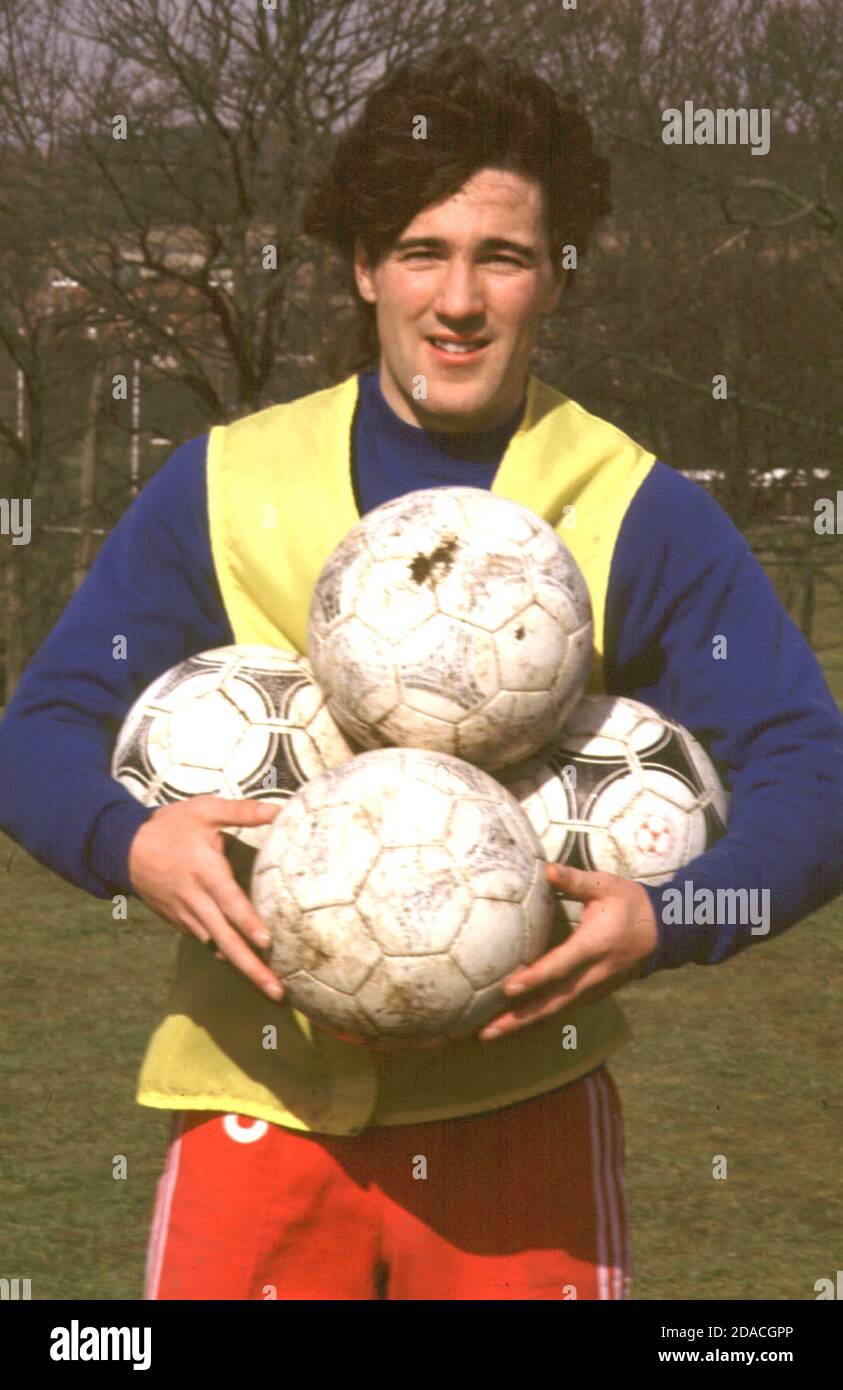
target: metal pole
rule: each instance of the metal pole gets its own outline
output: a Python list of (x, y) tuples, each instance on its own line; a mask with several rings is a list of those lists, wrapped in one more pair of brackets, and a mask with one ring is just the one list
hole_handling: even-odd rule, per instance
[(139, 358), (133, 357), (131, 433), (131, 459), (130, 464), (131, 486), (130, 490), (132, 498), (138, 494), (139, 472), (140, 438), (141, 376), (140, 372), (141, 364)]
[[(18, 368), (16, 377), (17, 389), (16, 403), (17, 407), (16, 414), (16, 431), (18, 439), (23, 441), (25, 437), (25, 428), (26, 424), (25, 413), (25, 377), (22, 369)], [(21, 325), (19, 331), (19, 336), (24, 337), (24, 329)]]

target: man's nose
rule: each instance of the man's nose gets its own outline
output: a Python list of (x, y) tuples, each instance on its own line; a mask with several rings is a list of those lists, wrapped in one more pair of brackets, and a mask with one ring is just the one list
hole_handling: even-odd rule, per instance
[(449, 319), (463, 319), (472, 316), (482, 316), (484, 304), (477, 268), (472, 264), (460, 259), (454, 259), (446, 264), (436, 298), (435, 307), (440, 314)]

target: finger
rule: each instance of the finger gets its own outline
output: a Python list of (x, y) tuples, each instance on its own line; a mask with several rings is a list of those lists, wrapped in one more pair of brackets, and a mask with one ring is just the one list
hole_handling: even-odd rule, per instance
[(575, 933), (562, 944), (541, 956), (534, 962), (517, 970), (505, 980), (502, 989), (507, 996), (518, 996), (539, 987), (553, 983), (561, 988), (570, 983), (588, 966), (598, 958), (599, 948), (588, 933)]
[(589, 977), (581, 982), (581, 988), (577, 995), (577, 1003), (592, 1004), (630, 983), (634, 982), (639, 976), (638, 970), (632, 970), (608, 977), (602, 976)]
[(550, 997), (543, 997), (542, 1001), (517, 1012), (513, 1010), (495, 1018), (479, 1032), (478, 1037), (485, 1042), (520, 1030), (539, 1020), (550, 1016), (560, 1011), (570, 1000), (569, 994), (555, 994)]
[(239, 826), (259, 826), (268, 824), (275, 818), (281, 808), (277, 803), (248, 799), (234, 799), (202, 795), (191, 799), (193, 806), (202, 813), (202, 817), (208, 824), (223, 827), (234, 825)]
[(208, 949), (216, 949), (216, 943), (198, 918), (184, 906), (181, 910), (181, 917), (168, 915), (163, 919), (170, 922), (180, 932), (185, 936), (195, 938)]
[(264, 949), (270, 945), (272, 940), (271, 934), (246, 894), (236, 881), (232, 867), (221, 852), (198, 876), (199, 885), (213, 900), (229, 924), (259, 948)]
[(208, 930), (201, 915), (185, 903), (179, 908), (180, 915), (178, 919), (170, 918), (184, 935), (194, 938), (211, 953), (218, 955), (219, 949), (215, 940)]
[(478, 1035), (481, 1040), (491, 1040), (519, 1030), (570, 1007), (574, 1004), (596, 1002), (598, 995), (596, 991), (602, 988), (607, 994), (621, 982), (613, 982), (598, 967), (581, 973), (575, 983), (560, 989), (544, 990), (518, 1004), (511, 1010), (493, 1019)]
[(612, 893), (617, 884), (616, 875), (580, 870), (566, 864), (548, 864), (546, 868), (546, 876), (551, 885), (569, 897), (582, 902), (606, 897)]
[(229, 922), (211, 895), (200, 890), (194, 895), (193, 915), (214, 939), (225, 960), (239, 970), (260, 990), (275, 1001), (281, 1001), (284, 992), (283, 986), (266, 964), (257, 957), (237, 930)]

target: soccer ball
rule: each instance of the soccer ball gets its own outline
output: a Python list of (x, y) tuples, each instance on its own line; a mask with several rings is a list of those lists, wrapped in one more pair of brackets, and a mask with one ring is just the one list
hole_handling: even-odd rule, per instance
[[(277, 648), (265, 646), (233, 645), (191, 656), (156, 679), (133, 704), (121, 728), (113, 754), (112, 775), (146, 806), (168, 804), (201, 794), (282, 804), (305, 782), (353, 756), (352, 749), (330, 715), (305, 659)], [(231, 827), (227, 832), (257, 849), (269, 827)]]
[(320, 573), (312, 599), (308, 643), (313, 670), (336, 720), (358, 744), (368, 749), (391, 744), (445, 752), (495, 770), (534, 753), (554, 735), (586, 685), (592, 652), (591, 604), (587, 586), (568, 548), (549, 524), (523, 506), (473, 487), (449, 487), (418, 490), (374, 509), (340, 543)]
[[(729, 801), (711, 759), (691, 734), (647, 705), (625, 697), (584, 696), (553, 743), (537, 757), (507, 771), (502, 780), (519, 801), (543, 845), (548, 861), (633, 878), (651, 886), (664, 883), (686, 864), (710, 847), (725, 830)], [(564, 908), (571, 922), (580, 921), (583, 905), (565, 899)]]
[(424, 750), (388, 749), (365, 753), (303, 786), (280, 810), (254, 863), (251, 900), (274, 937), (267, 960), (285, 986), (288, 1001), (323, 1027), (351, 1041), (412, 1045), (445, 1041), (473, 1032), (505, 1007), (500, 983), (520, 965), (533, 961), (543, 950), (552, 924), (554, 895), (546, 879), (542, 847), (514, 798), (486, 772), (453, 757)]

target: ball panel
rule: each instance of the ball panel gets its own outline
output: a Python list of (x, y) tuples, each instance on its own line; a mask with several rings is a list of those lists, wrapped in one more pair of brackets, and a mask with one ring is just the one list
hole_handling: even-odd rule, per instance
[(372, 555), (378, 560), (401, 556), (407, 558), (418, 556), (429, 559), (440, 546), (447, 546), (453, 537), (458, 536), (465, 527), (465, 519), (457, 494), (462, 490), (453, 488), (417, 490), (383, 504), (364, 517), (349, 535), (364, 535)]
[[(340, 725), (366, 747), (367, 726), (376, 726), (398, 703), (399, 691), (390, 648), (355, 617), (351, 617), (325, 644), (318, 667), (319, 681), (325, 693), (329, 710)], [(365, 652), (365, 665), (358, 660), (359, 652)]]
[(562, 723), (577, 706), (588, 683), (593, 657), (593, 626), (589, 623), (568, 633), (567, 646), (552, 692), (555, 705)]
[(558, 749), (592, 759), (613, 759), (625, 761), (630, 767), (634, 765), (635, 757), (658, 750), (666, 745), (670, 738), (670, 727), (663, 718), (647, 706), (625, 697), (588, 696), (584, 698), (568, 717), (559, 738)]
[(441, 615), (437, 615), (402, 641), (396, 649), (403, 703), (407, 710), (455, 724), (483, 705), (498, 690), (498, 674), (495, 643), (487, 633), (460, 625)]
[(524, 933), (524, 910), (520, 903), (498, 900), (476, 899), (450, 951), (451, 956), (475, 990), (493, 983), (499, 983), (522, 963), (522, 941)]
[(687, 859), (691, 829), (696, 819), (696, 839), (705, 843), (705, 822), (693, 791), (671, 775), (660, 773), (647, 768), (641, 778), (623, 775), (609, 779), (586, 807), (584, 817), (590, 824), (589, 832), (581, 835), (582, 853), (588, 867), (628, 877), (649, 879), (651, 875), (673, 874)]
[[(483, 764), (486, 768), (497, 770), (524, 759), (534, 752), (537, 738), (546, 745), (558, 728), (562, 714), (541, 692), (527, 691), (514, 692), (502, 690), (492, 700), (480, 719), (460, 728), (460, 756)], [(478, 730), (484, 727), (494, 730), (494, 735), (486, 738), (481, 744)], [(496, 749), (495, 755), (482, 756), (484, 746)]]
[(279, 865), (272, 861), (261, 861), (259, 854), (253, 866), (250, 890), (250, 896), (255, 909), (270, 930), (272, 938), (267, 957), (270, 968), (283, 980), (300, 967), (300, 943), (298, 933), (303, 913), (287, 884)]
[(328, 906), (350, 905), (355, 902), (366, 878), (380, 854), (380, 844), (370, 829), (366, 817), (357, 806), (328, 806), (309, 814), (299, 826), (294, 826), (295, 836), (289, 832), (288, 807), (283, 808), (270, 827), (262, 849), (267, 858), (276, 854), (287, 884), (302, 911)]
[(562, 763), (562, 755), (546, 760), (535, 758), (519, 765), (514, 772), (505, 774), (505, 784), (519, 803), (541, 843), (548, 862), (566, 862), (575, 838), (575, 824), (578, 819), (576, 795), (568, 778), (577, 773), (572, 764)]
[(379, 1035), (361, 1005), (357, 995), (349, 995), (332, 987), (302, 971), (289, 977), (286, 983), (286, 1000), (295, 1008), (304, 1013), (316, 1023), (331, 1032), (343, 1032), (361, 1037), (375, 1038)]
[(519, 550), (533, 543), (538, 531), (544, 524), (539, 517), (521, 504), (508, 499), (506, 509), (489, 504), (489, 497), (493, 498), (493, 505), (499, 498), (483, 489), (460, 487), (448, 490), (459, 495), (459, 501), (466, 528), (475, 528), (484, 532), (489, 531), (501, 544), (508, 543)]
[(382, 960), (354, 997), (379, 1035), (397, 1039), (408, 1038), (441, 1037), (452, 1022), (455, 1014), (461, 1013), (472, 997), (471, 985), (452, 960), (444, 955), (421, 957), (389, 957)]
[(429, 845), (422, 848), (383, 850), (357, 898), (357, 906), (384, 955), (423, 956), (445, 951), (456, 936), (471, 907), (472, 899), (462, 875), (448, 851), (441, 847)]
[(376, 566), (370, 565), (360, 577), (359, 586), (354, 605), (354, 615), (375, 633), (389, 643), (398, 643), (409, 633), (419, 628), (437, 612), (436, 594), (429, 588), (413, 580), (411, 563), (402, 558), (384, 562)]
[(556, 899), (545, 873), (546, 861), (542, 859), (535, 862), (532, 884), (524, 904), (524, 929), (522, 935), (522, 963), (529, 964), (535, 960), (547, 949), (556, 910)]
[(426, 760), (413, 760), (412, 775), (415, 781), (433, 786), (445, 793), (461, 798), (497, 799), (497, 786), (484, 771), (456, 757), (443, 753)]
[(380, 803), (378, 838), (383, 849), (406, 849), (438, 843), (447, 843), (449, 825), (453, 808), (452, 799), (443, 791), (431, 785), (421, 785), (417, 778), (407, 778), (384, 790)]
[(435, 595), (439, 611), (445, 616), (492, 633), (525, 609), (532, 601), (532, 586), (524, 561), (518, 553), (507, 554), (495, 539), (478, 531), (465, 537), (460, 543), (467, 557), (464, 563), (455, 565), (436, 586)]
[(305, 970), (311, 979), (343, 994), (353, 995), (380, 960), (381, 953), (356, 905), (314, 909), (302, 914), (296, 935), (296, 969)]
[(589, 626), (592, 621), (592, 608), (590, 594), (585, 580), (571, 552), (559, 536), (552, 532), (558, 544), (546, 557), (540, 554), (536, 542), (534, 553), (529, 557), (534, 593), (537, 600), (553, 617), (567, 626), (572, 622), (577, 629)]
[(487, 804), (462, 801), (454, 808), (449, 842), (453, 847), (461, 868), (466, 875), (471, 892), (478, 897), (520, 903), (526, 898), (532, 878), (535, 856), (520, 844), (510, 825), (498, 811)]
[(308, 647), (313, 661), (312, 653), (314, 645), (325, 640), (340, 620), (353, 610), (353, 601), (358, 582), (360, 563), (366, 561), (368, 557), (364, 537), (351, 532), (337, 546), (320, 572), (319, 581), (312, 596), (309, 620)]
[(496, 650), (501, 691), (514, 692), (528, 691), (543, 694), (552, 691), (568, 652), (568, 638), (563, 628), (536, 603), (532, 602), (515, 616), (500, 627), (497, 633)]

